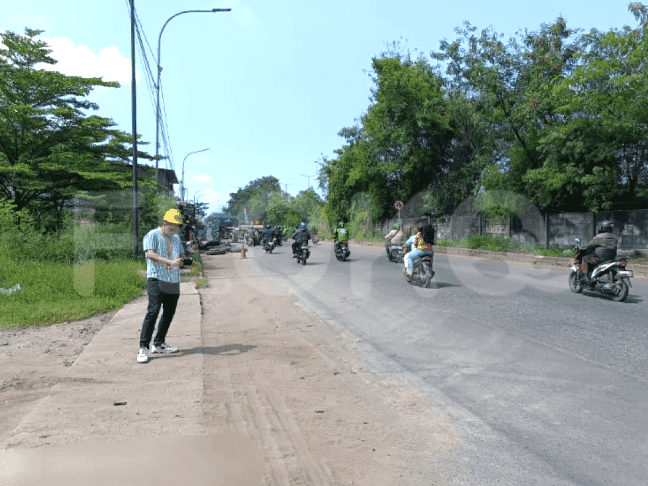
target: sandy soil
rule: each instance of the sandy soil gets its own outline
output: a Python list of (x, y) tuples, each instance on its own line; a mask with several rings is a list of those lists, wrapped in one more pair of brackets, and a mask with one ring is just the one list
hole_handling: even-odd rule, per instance
[[(381, 486), (420, 484), (433, 485), (457, 484), (453, 480), (465, 480), (465, 463), (454, 458), (461, 439), (452, 426), (438, 416), (420, 394), (393, 377), (364, 372), (361, 358), (352, 351), (352, 338), (298, 307), (295, 297), (257, 291), (239, 272), (238, 254), (203, 256), (203, 272), (210, 286), (199, 290), (202, 312), (202, 343), (204, 347), (218, 347), (219, 353), (204, 356), (202, 414), (203, 434), (240, 433), (255, 440), (265, 455), (266, 470), (261, 485), (340, 485), (347, 484)], [(0, 332), (0, 443), (5, 440), (38, 399), (49, 394), (48, 389), (66, 379), (65, 371), (82, 352), (93, 336), (103, 328), (117, 311), (42, 328), (11, 329)]]

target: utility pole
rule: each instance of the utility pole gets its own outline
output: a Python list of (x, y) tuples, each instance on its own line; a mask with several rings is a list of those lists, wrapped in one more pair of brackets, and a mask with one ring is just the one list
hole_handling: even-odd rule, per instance
[(311, 177), (315, 177), (315, 175), (311, 175), (309, 176), (301, 174), (300, 175), (308, 178), (308, 187), (310, 190), (310, 179)]
[(293, 183), (287, 184), (286, 183), (284, 184), (285, 188), (285, 192), (287, 193), (287, 185), (293, 185)]
[(136, 108), (136, 69), (135, 46), (135, 13), (134, 0), (130, 0), (131, 10), (131, 37), (132, 81), (132, 121), (133, 153), (132, 157), (133, 161), (133, 232), (134, 254), (136, 261), (138, 258), (138, 248), (139, 244), (138, 237), (138, 182), (137, 178), (138, 174), (137, 149)]

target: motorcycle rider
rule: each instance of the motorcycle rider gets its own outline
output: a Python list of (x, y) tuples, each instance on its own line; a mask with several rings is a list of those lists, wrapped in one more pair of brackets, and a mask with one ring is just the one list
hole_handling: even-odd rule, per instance
[(392, 230), (384, 237), (386, 241), (385, 242), (385, 246), (388, 258), (391, 258), (391, 253), (393, 246), (402, 244), (403, 236), (404, 236), (399, 223), (395, 223)]
[(433, 254), (432, 244), (434, 243), (435, 235), (435, 228), (430, 224), (426, 224), (421, 228), (414, 238), (413, 245), (413, 250), (406, 255), (405, 262), (406, 273), (410, 278), (413, 274), (414, 261), (419, 258), (426, 256), (430, 256), (433, 258)]
[(348, 241), (349, 237), (349, 233), (342, 221), (340, 221), (334, 235), (334, 252), (337, 252), (339, 245), (341, 241)]
[(254, 246), (255, 237), (254, 230), (250, 225), (247, 230), (245, 235), (246, 237), (246, 241), (252, 241), (252, 245)]
[(276, 226), (274, 232), (274, 238), (276, 238), (277, 244), (280, 245), (281, 245), (282, 239), (282, 227), (280, 226)]
[(586, 283), (588, 286), (592, 284), (591, 279), (592, 272), (596, 266), (605, 261), (615, 260), (617, 254), (618, 238), (613, 232), (614, 228), (612, 222), (608, 221), (604, 221), (598, 224), (597, 234), (586, 247), (586, 256), (583, 257), (583, 262), (585, 262), (587, 270), (587, 278)]
[(307, 244), (309, 239), (312, 239), (310, 233), (307, 229), (307, 226), (305, 222), (298, 225), (292, 235), (292, 239), (295, 240), (292, 245), (293, 258), (297, 258), (297, 252), (302, 242)]
[(262, 247), (265, 246), (266, 241), (268, 241), (272, 236), (273, 232), (272, 228), (270, 224), (266, 224), (266, 229), (262, 232), (261, 236), (261, 240), (260, 243)]

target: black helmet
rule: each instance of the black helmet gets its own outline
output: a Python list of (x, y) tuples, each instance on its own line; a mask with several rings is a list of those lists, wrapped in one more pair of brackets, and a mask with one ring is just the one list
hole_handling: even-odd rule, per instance
[(612, 233), (614, 228), (612, 222), (608, 221), (603, 221), (598, 224), (598, 231), (596, 231), (600, 234), (605, 232), (609, 233)]

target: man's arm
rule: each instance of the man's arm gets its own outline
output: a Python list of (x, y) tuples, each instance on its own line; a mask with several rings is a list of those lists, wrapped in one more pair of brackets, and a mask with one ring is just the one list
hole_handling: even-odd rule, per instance
[(157, 254), (153, 249), (146, 250), (146, 257), (151, 260), (157, 263), (160, 263), (171, 264), (172, 262), (158, 254)]

